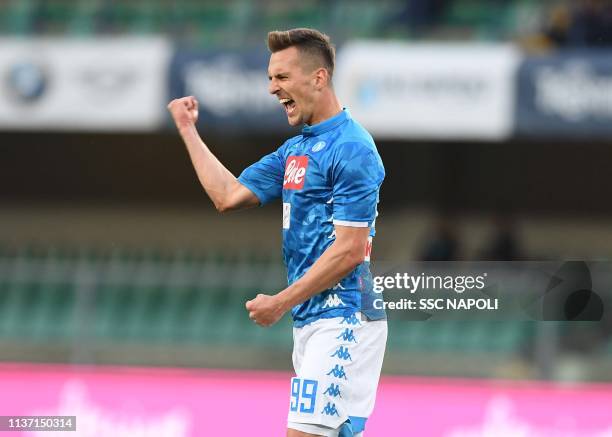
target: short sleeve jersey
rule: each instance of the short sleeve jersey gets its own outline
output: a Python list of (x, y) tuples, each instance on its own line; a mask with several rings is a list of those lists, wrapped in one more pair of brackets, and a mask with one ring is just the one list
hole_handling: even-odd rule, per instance
[(244, 170), (238, 180), (256, 195), (262, 205), (282, 196), (283, 208), (282, 230), (283, 238), (283, 256), (290, 284), (302, 277), (324, 252), (335, 240), (335, 225), (358, 227), (370, 227), (370, 234), (364, 256), (364, 261), (332, 288), (325, 290), (291, 309), (295, 327), (299, 327), (321, 318), (348, 317), (360, 310), (369, 319), (375, 320), (385, 318), (384, 310), (377, 310), (370, 304), (374, 299), (369, 260), (375, 228), (380, 187), (385, 175), (384, 167), (371, 135), (349, 115), (349, 111), (345, 109), (337, 115), (318, 124), (304, 127), (301, 134), (286, 141), (280, 148)]

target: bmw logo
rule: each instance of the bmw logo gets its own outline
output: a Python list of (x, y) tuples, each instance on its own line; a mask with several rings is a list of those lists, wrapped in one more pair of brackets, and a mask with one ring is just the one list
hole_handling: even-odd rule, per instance
[(13, 95), (15, 99), (24, 103), (31, 103), (39, 99), (45, 93), (48, 83), (48, 79), (44, 71), (40, 66), (30, 62), (25, 62), (13, 65), (8, 72), (7, 83), (9, 90)]

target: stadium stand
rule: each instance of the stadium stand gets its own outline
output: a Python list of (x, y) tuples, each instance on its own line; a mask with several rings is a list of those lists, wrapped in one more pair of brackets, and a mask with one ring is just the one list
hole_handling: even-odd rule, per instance
[[(162, 251), (120, 248), (109, 252), (98, 252), (84, 248), (61, 248), (28, 246), (13, 252), (5, 247), (0, 262), (0, 338), (30, 341), (66, 340), (85, 338), (115, 342), (176, 343), (193, 343), (207, 345), (267, 344), (287, 349), (291, 346), (288, 318), (268, 330), (254, 329), (250, 321), (238, 310), (259, 291), (283, 288), (284, 270), (277, 259), (255, 253), (240, 256), (220, 250), (203, 253), (179, 251), (172, 253)], [(390, 350), (423, 351), (463, 351), (507, 355), (520, 354), (522, 345), (529, 340), (530, 331), (525, 324), (514, 322), (460, 321), (435, 321), (424, 323), (393, 320), (394, 333), (389, 339)]]
[(286, 28), (307, 26), (328, 29), (340, 40), (357, 37), (426, 38), (460, 37), (493, 40), (512, 38), (529, 26), (536, 27), (538, 18), (549, 2), (530, 0), (501, 1), (463, 0), (441, 2), (435, 17), (429, 19), (424, 33), (414, 33), (418, 24), (410, 20), (414, 15), (409, 2), (398, 0), (386, 0), (377, 2), (338, 0), (329, 3), (318, 0), (298, 1), (284, 1), (274, 0), (254, 2), (242, 0), (224, 2), (184, 0), (174, 2), (162, 0), (124, 2), (109, 0), (11, 0), (0, 3), (0, 35), (22, 35), (35, 34), (86, 36), (96, 34), (141, 34), (162, 33), (198, 46), (214, 44), (225, 46), (241, 46), (248, 40), (259, 45), (262, 33), (281, 25)]
[[(284, 271), (277, 253), (273, 255), (256, 251), (241, 255), (218, 247), (204, 251), (169, 251), (144, 247), (120, 247), (104, 250), (84, 244), (76, 246), (0, 245), (0, 340), (6, 343), (42, 344), (50, 342), (79, 345), (91, 341), (101, 344), (132, 345), (250, 346), (265, 346), (289, 353), (291, 346), (289, 317), (267, 331), (255, 328), (243, 312), (244, 302), (263, 290), (279, 290), (285, 282)], [(90, 37), (100, 35), (137, 35), (168, 34), (175, 42), (216, 49), (254, 44), (261, 48), (263, 36), (269, 29), (308, 26), (326, 29), (339, 42), (354, 38), (453, 39), (507, 40), (537, 29), (544, 11), (553, 2), (530, 0), (496, 1), (474, 0), (447, 1), (421, 32), (415, 32), (418, 25), (406, 19), (407, 1), (385, 0), (378, 2), (339, 0), (324, 2), (319, 0), (261, 1), (231, 0), (227, 2), (201, 1), (138, 0), (126, 2), (107, 0), (5, 0), (0, 3), (0, 36), (49, 36)], [(421, 324), (395, 318), (390, 322), (389, 354), (463, 353), (479, 357), (520, 358), (530, 354), (535, 335), (533, 326), (524, 322), (436, 321)], [(612, 355), (612, 342), (607, 341), (606, 352)]]

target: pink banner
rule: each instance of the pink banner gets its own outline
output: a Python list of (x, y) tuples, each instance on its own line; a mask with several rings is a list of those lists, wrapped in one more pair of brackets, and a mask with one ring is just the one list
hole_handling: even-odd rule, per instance
[[(29, 432), (11, 432), (6, 435), (109, 437), (137, 437), (238, 436), (267, 437), (284, 436), (289, 396), (289, 374), (264, 372), (204, 371), (197, 370), (27, 365), (0, 365), (0, 415), (68, 415), (77, 417), (77, 433)], [(368, 437), (390, 436), (449, 437), (612, 437), (612, 385), (586, 385), (564, 386), (540, 383), (382, 377), (375, 412), (367, 424), (366, 433)]]

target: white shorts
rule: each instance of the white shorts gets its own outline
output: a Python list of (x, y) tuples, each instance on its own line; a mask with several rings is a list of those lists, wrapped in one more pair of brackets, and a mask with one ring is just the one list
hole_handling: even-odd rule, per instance
[[(318, 320), (303, 327), (293, 329), (294, 346), (293, 353), (293, 363), (296, 375), (291, 381), (288, 427), (312, 433), (333, 437), (338, 436), (339, 430), (344, 422), (349, 421), (355, 435), (363, 430), (367, 419), (373, 410), (385, 350), (387, 335), (387, 320), (375, 321), (366, 321), (358, 313), (348, 318), (342, 317)], [(317, 427), (317, 433), (313, 432), (313, 426)]]

